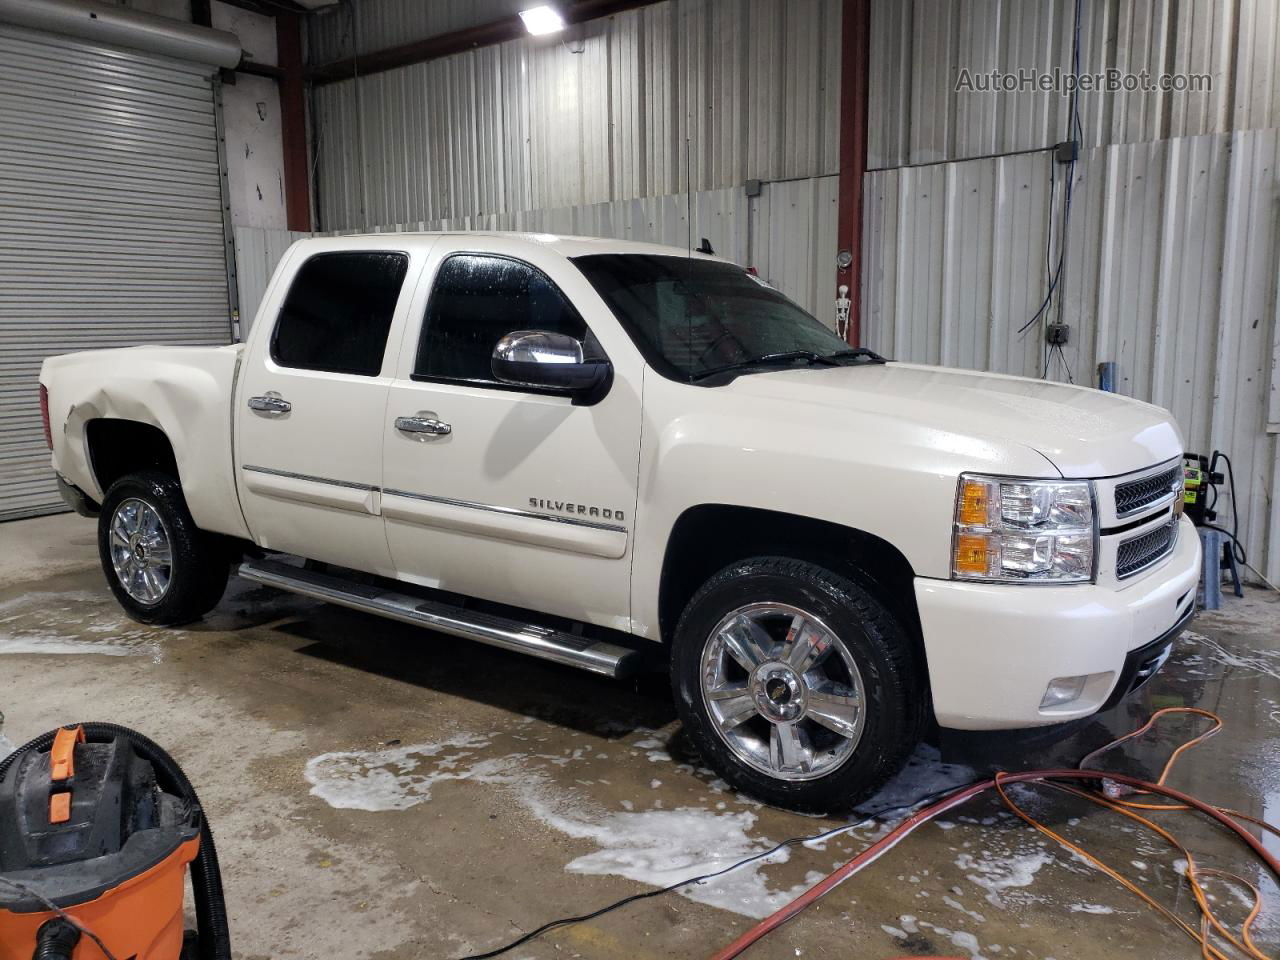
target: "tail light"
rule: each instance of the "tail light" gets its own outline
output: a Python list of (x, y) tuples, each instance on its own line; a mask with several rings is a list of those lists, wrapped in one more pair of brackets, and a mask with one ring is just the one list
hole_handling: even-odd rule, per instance
[(47, 389), (42, 383), (39, 388), (39, 392), (41, 413), (44, 436), (46, 443), (51, 451), (53, 447), (50, 420), (48, 394)]

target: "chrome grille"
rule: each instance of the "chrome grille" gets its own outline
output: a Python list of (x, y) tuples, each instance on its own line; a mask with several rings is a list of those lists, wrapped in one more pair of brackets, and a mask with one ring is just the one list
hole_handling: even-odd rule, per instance
[(1174, 486), (1182, 478), (1182, 466), (1176, 465), (1167, 470), (1148, 477), (1118, 484), (1115, 488), (1115, 505), (1117, 517), (1122, 518), (1166, 497)]
[(1117, 550), (1116, 573), (1118, 579), (1123, 579), (1137, 574), (1170, 553), (1176, 544), (1179, 520), (1175, 519), (1149, 532), (1122, 542)]

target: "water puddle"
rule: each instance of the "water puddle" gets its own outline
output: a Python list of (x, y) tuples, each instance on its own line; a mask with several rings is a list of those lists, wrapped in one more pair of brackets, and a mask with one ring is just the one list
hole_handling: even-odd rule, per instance
[[(1245, 676), (1260, 676), (1280, 681), (1280, 650), (1248, 647), (1237, 643), (1230, 644), (1194, 631), (1186, 631), (1181, 642), (1194, 644), (1209, 663), (1222, 666), (1235, 671), (1243, 671)], [(1200, 660), (1183, 660), (1183, 665), (1194, 670)]]
[(0, 603), (0, 654), (143, 656), (158, 660), (161, 648), (155, 630), (141, 626), (127, 618), (110, 598), (87, 591), (32, 592)]
[(857, 812), (865, 816), (872, 816), (887, 810), (894, 810), (920, 802), (921, 798), (942, 794), (975, 781), (979, 776), (972, 767), (962, 764), (942, 762), (940, 750), (923, 742), (915, 750), (902, 770), (887, 782), (878, 793), (857, 807)]

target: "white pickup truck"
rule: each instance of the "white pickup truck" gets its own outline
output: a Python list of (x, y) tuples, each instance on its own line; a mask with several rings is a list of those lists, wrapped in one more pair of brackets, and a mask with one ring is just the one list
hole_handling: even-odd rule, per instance
[(962, 729), (1019, 728), (1081, 718), (1117, 701), (1158, 669), (1194, 610), (1200, 543), (1181, 509), (1181, 436), (1166, 410), (1088, 388), (891, 362), (848, 346), (821, 323), (742, 268), (702, 253), (622, 241), (539, 235), (439, 233), (300, 240), (282, 259), (245, 343), (213, 348), (142, 347), (65, 355), (46, 360), (40, 376), (54, 469), (72, 506), (97, 516), (103, 569), (117, 600), (139, 621), (169, 625), (200, 617), (218, 602), (233, 564), (249, 580), (618, 677), (654, 661), (669, 665), (679, 714), (698, 750), (733, 784), (775, 804), (820, 811), (850, 806), (897, 770), (931, 722)]

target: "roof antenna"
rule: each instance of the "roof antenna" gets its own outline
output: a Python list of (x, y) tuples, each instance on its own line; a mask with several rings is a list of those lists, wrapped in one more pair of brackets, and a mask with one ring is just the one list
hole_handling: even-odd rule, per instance
[(705, 255), (714, 255), (714, 251), (708, 238), (703, 237), (701, 241), (701, 245), (694, 251)]

